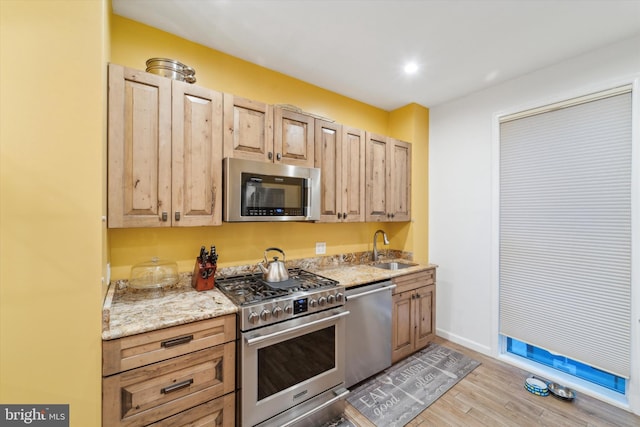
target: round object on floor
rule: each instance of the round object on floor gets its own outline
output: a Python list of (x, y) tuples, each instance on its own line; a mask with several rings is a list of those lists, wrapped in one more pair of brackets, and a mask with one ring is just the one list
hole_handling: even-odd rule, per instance
[(548, 390), (553, 396), (566, 401), (572, 401), (576, 396), (575, 391), (567, 387), (560, 385), (556, 383), (548, 383)]
[(534, 377), (530, 377), (525, 380), (525, 386), (526, 390), (533, 394), (540, 396), (549, 396), (549, 390), (546, 383), (543, 381)]

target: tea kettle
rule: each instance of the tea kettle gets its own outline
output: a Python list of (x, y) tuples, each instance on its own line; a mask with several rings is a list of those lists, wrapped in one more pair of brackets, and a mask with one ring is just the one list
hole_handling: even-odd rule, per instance
[[(273, 247), (265, 249), (264, 255), (264, 261), (262, 261), (257, 264), (260, 268), (263, 274), (263, 279), (268, 282), (281, 282), (286, 280), (290, 277), (284, 263), (285, 257), (285, 252), (278, 248)], [(279, 261), (277, 256), (273, 256), (273, 261), (267, 261), (267, 251), (276, 251), (282, 253), (283, 260)]]

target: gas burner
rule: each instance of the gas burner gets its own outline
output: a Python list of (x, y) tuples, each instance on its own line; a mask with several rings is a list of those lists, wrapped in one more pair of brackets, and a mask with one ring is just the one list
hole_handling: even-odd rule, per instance
[(289, 269), (289, 279), (283, 282), (277, 282), (273, 283), (264, 281), (261, 273), (256, 274), (225, 277), (216, 279), (216, 286), (238, 305), (242, 306), (299, 293), (331, 288), (340, 285), (337, 281), (299, 269)]
[(265, 282), (261, 273), (255, 274), (216, 278), (216, 287), (228, 297), (238, 308), (238, 327), (240, 331), (244, 332), (324, 311), (342, 306), (345, 302), (345, 288), (336, 281), (301, 269), (288, 269), (289, 279), (281, 282)]

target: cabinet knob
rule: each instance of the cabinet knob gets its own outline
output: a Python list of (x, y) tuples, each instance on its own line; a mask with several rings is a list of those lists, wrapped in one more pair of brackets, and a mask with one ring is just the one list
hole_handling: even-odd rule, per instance
[(271, 160), (273, 159), (273, 154), (272, 152), (268, 152), (268, 159)]
[(168, 219), (168, 213), (165, 211), (164, 213), (163, 211), (161, 217), (163, 222), (166, 222)]
[(279, 162), (282, 158), (282, 157), (281, 153), (277, 153), (276, 158)]
[(174, 216), (175, 220), (175, 221), (179, 221), (180, 219), (180, 212), (178, 211), (176, 211)]
[(347, 213), (343, 213), (343, 219), (346, 219), (347, 217)]
[(342, 214), (341, 213), (337, 213), (337, 218), (340, 219), (342, 218)]

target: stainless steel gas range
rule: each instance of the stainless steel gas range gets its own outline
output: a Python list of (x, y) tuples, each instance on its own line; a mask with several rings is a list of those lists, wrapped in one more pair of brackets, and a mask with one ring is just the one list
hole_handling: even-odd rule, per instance
[(345, 375), (345, 318), (349, 313), (345, 308), (345, 288), (335, 281), (300, 269), (289, 269), (289, 280), (273, 283), (264, 281), (261, 274), (227, 277), (216, 280), (216, 286), (238, 306), (239, 348), (238, 371), (239, 399), (238, 426), (294, 426), (317, 425), (341, 413), (348, 390), (344, 387)]

